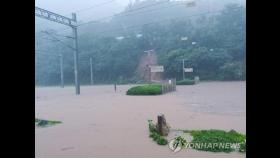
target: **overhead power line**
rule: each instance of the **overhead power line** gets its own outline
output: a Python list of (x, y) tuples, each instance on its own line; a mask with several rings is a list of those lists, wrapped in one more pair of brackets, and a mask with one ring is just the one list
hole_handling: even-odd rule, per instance
[(44, 33), (48, 34), (50, 36), (55, 40), (59, 42), (69, 48), (73, 50), (75, 50), (75, 48), (74, 48), (71, 46), (70, 46), (57, 38), (47, 31), (41, 31)]
[[(148, 5), (134, 9), (126, 11), (125, 13), (120, 13), (109, 16), (107, 16), (100, 18), (96, 20), (93, 20), (79, 24), (78, 26), (87, 24), (95, 22), (97, 22), (107, 19), (111, 18), (115, 16), (123, 16), (132, 15), (130, 14), (126, 14), (129, 13), (141, 10), (142, 9), (143, 9), (153, 6), (159, 5), (161, 4), (171, 2), (168, 0), (166, 1), (160, 2), (149, 5)], [(57, 29), (56, 31), (62, 31), (69, 30), (69, 28), (65, 28), (61, 29)], [(179, 5), (177, 4), (179, 3), (175, 4), (175, 5)], [(160, 9), (162, 8), (157, 8)], [(180, 4), (182, 4), (181, 2)], [(173, 4), (172, 6), (174, 6)], [(164, 8), (166, 8), (165, 6)]]

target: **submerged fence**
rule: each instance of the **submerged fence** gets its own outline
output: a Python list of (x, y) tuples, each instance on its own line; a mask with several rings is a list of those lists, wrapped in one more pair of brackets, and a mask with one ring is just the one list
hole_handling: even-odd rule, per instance
[(152, 81), (155, 83), (160, 83), (161, 85), (162, 94), (168, 93), (169, 92), (176, 91), (176, 79), (174, 78), (170, 79), (169, 79), (158, 81)]

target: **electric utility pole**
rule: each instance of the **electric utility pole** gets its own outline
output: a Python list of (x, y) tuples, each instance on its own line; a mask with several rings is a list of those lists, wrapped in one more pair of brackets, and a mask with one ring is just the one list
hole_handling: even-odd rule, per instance
[[(79, 76), (78, 69), (79, 69), (78, 64), (79, 66), (78, 61), (78, 46), (77, 31), (77, 26), (73, 25), (72, 28), (74, 40), (74, 49), (75, 47), (74, 54), (74, 66), (75, 80), (76, 94), (79, 95), (80, 93), (80, 84), (78, 74)], [(76, 18), (76, 14), (74, 13), (72, 13), (72, 17), (73, 21), (77, 22)]]
[(91, 79), (91, 85), (93, 85), (93, 68), (92, 61), (92, 57), (90, 57), (90, 73), (91, 77), (90, 75)]
[(78, 65), (79, 65), (78, 60), (78, 48), (77, 29), (77, 24), (76, 26), (77, 21), (76, 14), (74, 13), (72, 13), (72, 18), (69, 18), (46, 10), (38, 7), (35, 7), (35, 16), (42, 18), (58, 23), (68, 26), (72, 28), (73, 37), (70, 37), (74, 40), (73, 45), (74, 43), (74, 49), (73, 47), (74, 53), (74, 67), (75, 81), (75, 85), (76, 95), (79, 95), (80, 93), (80, 87)]
[(184, 71), (185, 65), (185, 59), (182, 59), (182, 64), (183, 76), (183, 80), (185, 80), (185, 69)]
[(60, 66), (61, 80), (61, 88), (64, 88), (64, 79), (63, 66), (63, 56), (64, 55), (60, 54)]

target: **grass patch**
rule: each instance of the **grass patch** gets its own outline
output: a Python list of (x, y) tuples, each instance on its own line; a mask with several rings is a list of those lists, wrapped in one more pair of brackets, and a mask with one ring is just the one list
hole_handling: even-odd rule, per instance
[(162, 88), (161, 90), (162, 85), (158, 84), (149, 84), (151, 85), (136, 86), (129, 89), (126, 93), (128, 95), (157, 95), (162, 94)]
[(158, 143), (156, 144), (162, 145), (166, 145), (168, 143), (167, 139), (159, 134), (156, 129), (156, 125), (154, 124), (153, 124), (152, 120), (148, 120), (148, 124), (150, 133), (150, 137), (156, 142)]
[(194, 85), (195, 84), (195, 80), (191, 79), (184, 79), (186, 80), (181, 80), (176, 82), (177, 85)]
[(35, 118), (35, 125), (41, 127), (42, 127), (58, 124), (63, 122), (60, 121), (55, 121), (47, 120), (39, 119)]
[[(237, 148), (239, 152), (246, 152), (246, 135), (244, 135), (233, 130), (232, 130), (228, 132), (221, 130), (216, 130), (213, 129), (209, 130), (199, 130), (183, 131), (186, 133), (190, 133), (193, 137), (193, 139), (191, 143), (196, 144), (206, 144), (204, 145), (198, 146), (193, 149), (199, 150), (215, 152), (224, 152), (228, 153), (237, 150), (232, 145), (236, 144), (234, 145), (240, 144), (239, 149)], [(226, 145), (226, 144), (230, 144), (230, 145)]]

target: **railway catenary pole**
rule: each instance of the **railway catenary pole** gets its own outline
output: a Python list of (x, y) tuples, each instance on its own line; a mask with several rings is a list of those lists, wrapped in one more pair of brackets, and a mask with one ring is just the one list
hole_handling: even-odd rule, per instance
[(79, 73), (79, 62), (78, 55), (79, 51), (78, 46), (77, 27), (77, 21), (76, 14), (74, 13), (72, 13), (72, 18), (69, 18), (47, 10), (37, 7), (35, 7), (35, 16), (42, 18), (58, 23), (68, 26), (72, 28), (72, 31), (73, 37), (70, 37), (74, 40), (73, 45), (74, 43), (74, 49), (73, 47), (74, 53), (74, 66), (75, 84), (75, 89), (76, 95), (78, 95), (80, 94), (80, 90)]
[(60, 67), (61, 81), (61, 88), (64, 88), (64, 79), (63, 66), (63, 56), (64, 55), (60, 54)]
[(92, 57), (90, 57), (90, 73), (91, 81), (91, 85), (93, 85), (93, 70)]

